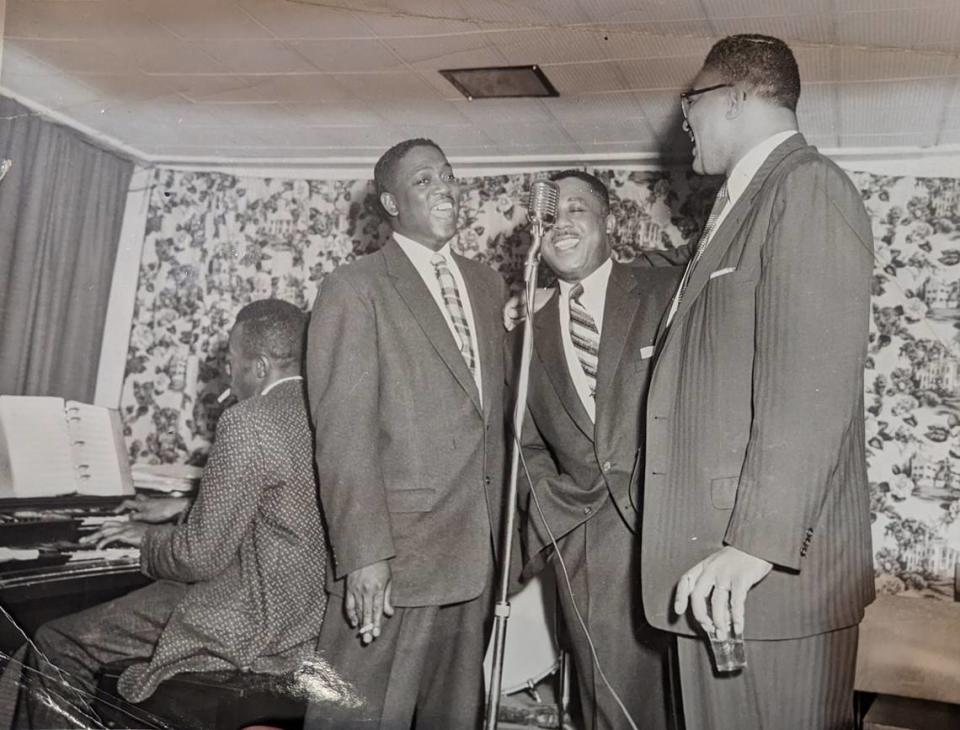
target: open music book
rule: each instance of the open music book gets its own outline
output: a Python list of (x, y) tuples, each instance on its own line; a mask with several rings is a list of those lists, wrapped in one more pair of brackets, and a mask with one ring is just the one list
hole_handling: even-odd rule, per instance
[(134, 493), (129, 462), (125, 450), (119, 414), (116, 410), (50, 397), (0, 395), (0, 498), (27, 497), (49, 497), (73, 494), (92, 496), (120, 496)]

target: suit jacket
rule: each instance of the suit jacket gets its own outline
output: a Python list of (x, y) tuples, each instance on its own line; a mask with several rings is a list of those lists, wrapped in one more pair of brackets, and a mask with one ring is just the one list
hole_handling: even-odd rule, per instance
[(342, 594), (342, 581), (349, 572), (381, 560), (391, 560), (393, 603), (402, 606), (441, 605), (478, 597), (489, 577), (495, 536), (499, 535), (503, 497), (503, 335), (501, 311), (506, 289), (500, 276), (485, 265), (456, 256), (473, 307), (482, 377), (482, 404), (474, 380), (437, 305), (414, 266), (392, 239), (379, 251), (332, 272), (324, 280), (310, 321), (307, 359), (308, 389), (316, 433), (316, 463), (335, 567), (327, 582), (331, 591)]
[(874, 595), (868, 490), (864, 450), (863, 388), (873, 256), (871, 227), (859, 194), (844, 173), (797, 135), (777, 147), (761, 167), (705, 249), (671, 325), (659, 343), (646, 409), (642, 568), (644, 606), (650, 623), (659, 628), (694, 634), (687, 617), (679, 619), (670, 611), (676, 582), (685, 571), (726, 544), (774, 563), (774, 570), (748, 593), (745, 636), (759, 640), (801, 637), (856, 624)]
[(136, 702), (149, 696), (162, 680), (182, 672), (245, 669), (260, 673), (282, 674), (294, 669), (313, 652), (326, 607), (325, 583), (326, 549), (312, 465), (312, 443), (302, 382), (294, 381), (278, 384), (270, 393), (244, 400), (222, 414), (196, 500), (184, 524), (150, 526), (141, 547), (141, 569), (150, 577), (191, 584), (172, 615), (149, 661), (132, 665), (121, 675), (119, 686), (122, 695)]
[[(606, 499), (613, 499), (628, 528), (639, 532), (639, 479), (642, 457), (640, 425), (657, 328), (683, 270), (676, 268), (640, 268), (614, 263), (607, 286), (598, 362), (596, 398), (596, 423), (591, 422), (570, 377), (561, 340), (558, 296), (554, 296), (534, 318), (535, 333), (528, 402), (528, 421), (524, 429), (524, 455), (548, 525), (558, 539), (597, 513)], [(523, 536), (526, 554), (532, 560), (551, 542), (524, 478), (519, 483), (520, 506), (526, 518)], [(534, 561), (526, 569), (530, 573), (540, 561)], [(617, 560), (627, 556), (609, 556)]]

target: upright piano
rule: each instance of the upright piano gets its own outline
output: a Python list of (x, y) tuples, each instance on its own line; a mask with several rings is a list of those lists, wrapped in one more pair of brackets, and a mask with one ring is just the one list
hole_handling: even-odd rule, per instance
[(44, 622), (115, 598), (149, 583), (150, 579), (140, 573), (136, 549), (110, 547), (100, 550), (79, 544), (80, 537), (97, 529), (103, 521), (112, 517), (124, 497), (97, 497), (72, 495), (60, 497), (0, 499), (0, 606), (7, 613), (0, 625), (0, 650), (9, 654), (24, 642), (23, 631), (30, 635)]

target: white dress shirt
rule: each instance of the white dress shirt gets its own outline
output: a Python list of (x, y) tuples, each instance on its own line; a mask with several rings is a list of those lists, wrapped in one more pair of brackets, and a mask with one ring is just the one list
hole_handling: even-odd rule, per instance
[[(570, 292), (578, 282), (567, 282), (560, 279), (559, 284), (560, 293), (559, 304), (560, 332), (567, 368), (581, 401), (591, 420), (595, 423), (596, 413), (595, 399), (591, 394), (591, 387), (571, 338), (569, 300)], [(608, 258), (603, 264), (578, 283), (584, 287), (579, 301), (594, 320), (598, 333), (602, 335), (604, 309), (608, 282), (612, 269), (612, 259)]]
[(449, 241), (436, 252), (410, 238), (394, 232), (393, 237), (420, 275), (437, 305), (459, 350), (463, 351), (461, 338), (454, 325), (443, 299), (440, 284), (436, 274), (436, 270), (431, 260), (437, 254), (443, 255), (447, 265), (456, 283), (469, 325), (472, 349), (475, 355), (474, 379), (482, 402), (482, 384), (480, 351), (478, 346), (476, 325), (467, 287), (452, 252)]
[(267, 395), (269, 392), (282, 383), (290, 381), (302, 381), (303, 377), (299, 375), (289, 376), (275, 381), (264, 388), (260, 393), (261, 396)]

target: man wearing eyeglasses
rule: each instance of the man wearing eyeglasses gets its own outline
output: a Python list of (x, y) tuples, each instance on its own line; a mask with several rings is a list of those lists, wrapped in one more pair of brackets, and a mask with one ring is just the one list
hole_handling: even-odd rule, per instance
[[(661, 327), (645, 418), (646, 447), (642, 536), (642, 590), (645, 613), (652, 626), (677, 633), (684, 712), (688, 730), (769, 728), (803, 730), (853, 727), (852, 696), (859, 621), (874, 596), (868, 494), (864, 453), (863, 388), (872, 265), (872, 233), (859, 193), (840, 169), (804, 142), (795, 115), (801, 84), (793, 52), (780, 40), (764, 36), (742, 35), (722, 39), (711, 49), (691, 89), (680, 96), (685, 128), (692, 140), (694, 172), (726, 177), (703, 232)], [(746, 667), (715, 673), (707, 635), (718, 641), (743, 636)]]

